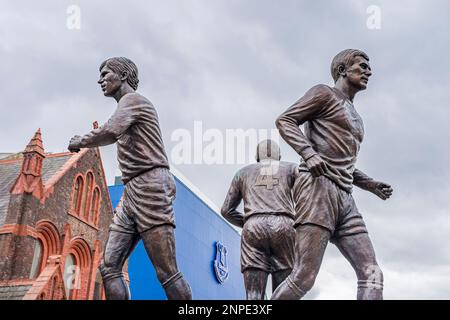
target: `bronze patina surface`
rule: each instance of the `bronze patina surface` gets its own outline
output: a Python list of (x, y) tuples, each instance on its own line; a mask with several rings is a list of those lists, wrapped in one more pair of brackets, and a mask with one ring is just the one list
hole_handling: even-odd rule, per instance
[[(295, 262), (292, 272), (273, 294), (272, 299), (298, 299), (304, 296), (312, 287), (320, 267), (325, 250), (329, 241), (336, 245), (355, 270), (358, 280), (357, 299), (382, 299), (383, 276), (376, 260), (375, 253), (362, 217), (357, 208), (352, 196), (352, 184), (373, 193), (384, 200), (390, 197), (393, 191), (390, 185), (374, 180), (355, 167), (358, 154), (364, 134), (363, 122), (352, 103), (356, 93), (365, 89), (372, 72), (367, 54), (359, 50), (347, 49), (336, 55), (331, 63), (331, 72), (336, 86), (318, 85), (312, 88), (277, 119), (276, 124), (282, 137), (301, 156), (300, 172), (294, 187), (294, 199), (296, 203), (296, 216), (294, 225), (296, 230)], [(304, 132), (298, 127), (304, 123)]]
[[(241, 239), (241, 272), (243, 273), (247, 299), (252, 300), (260, 300), (264, 299), (268, 275), (272, 275), (272, 288), (275, 289), (286, 277), (292, 271), (294, 252), (295, 231), (293, 227), (294, 209), (292, 194), (292, 189), (298, 173), (298, 164), (280, 161), (280, 153), (278, 145), (273, 140), (264, 140), (257, 147), (257, 163), (249, 165), (241, 169), (235, 174), (222, 208), (222, 215), (231, 223), (243, 229)], [(239, 212), (237, 208), (243, 199), (244, 212)]]
[(122, 57), (107, 59), (101, 64), (99, 83), (105, 96), (114, 98), (118, 103), (116, 111), (104, 125), (83, 136), (74, 136), (70, 141), (68, 149), (73, 152), (83, 148), (90, 148), (117, 143), (117, 156), (125, 188), (122, 202), (114, 216), (100, 269), (103, 279), (107, 299), (130, 299), (129, 289), (123, 278), (122, 268), (137, 242), (142, 239), (146, 250), (151, 260), (168, 299), (192, 299), (191, 289), (177, 267), (174, 230), (175, 222), (172, 204), (176, 193), (174, 180), (169, 170), (169, 165), (162, 140), (157, 113), (154, 107), (148, 99), (136, 92), (139, 80), (137, 67), (131, 60)]

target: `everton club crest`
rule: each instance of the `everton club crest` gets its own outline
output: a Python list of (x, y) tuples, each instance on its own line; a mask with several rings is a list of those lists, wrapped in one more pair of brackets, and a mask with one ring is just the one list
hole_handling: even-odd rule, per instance
[(217, 241), (216, 244), (216, 257), (214, 261), (214, 268), (217, 280), (221, 283), (223, 283), (227, 279), (229, 274), (227, 260), (227, 249), (221, 242)]

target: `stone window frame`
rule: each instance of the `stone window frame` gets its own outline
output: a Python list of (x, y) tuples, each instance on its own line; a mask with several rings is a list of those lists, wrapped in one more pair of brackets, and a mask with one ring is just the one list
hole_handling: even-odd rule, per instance
[(81, 237), (77, 236), (70, 241), (69, 248), (65, 256), (66, 257), (69, 255), (73, 255), (75, 259), (75, 264), (79, 269), (79, 280), (80, 288), (76, 288), (71, 291), (71, 296), (66, 298), (72, 300), (87, 300), (88, 298), (90, 283), (89, 284), (92, 268), (93, 260), (93, 256), (92, 251), (89, 245), (86, 240)]
[[(72, 183), (71, 202), (69, 213), (73, 216), (87, 224), (97, 229), (99, 221), (100, 209), (102, 198), (101, 190), (95, 178), (95, 175), (92, 169), (88, 169), (84, 174), (80, 173), (76, 174)], [(98, 192), (98, 196), (94, 205), (94, 214), (91, 216), (92, 204), (94, 192)], [(93, 178), (89, 181), (89, 176)], [(81, 191), (79, 185), (81, 185)]]
[(88, 215), (89, 215), (89, 221), (97, 227), (98, 227), (99, 219), (99, 214), (101, 202), (101, 196), (100, 187), (96, 185), (95, 186), (92, 192), (90, 207)]
[(56, 255), (60, 253), (62, 249), (61, 237), (56, 226), (49, 220), (44, 219), (37, 222), (36, 227), (37, 241), (40, 241), (42, 245), (42, 250), (40, 266), (37, 273), (37, 278), (43, 270), (47, 264), (48, 258), (52, 255)]
[(84, 177), (82, 174), (77, 174), (74, 179), (71, 196), (71, 210), (76, 216), (80, 215), (81, 209), (82, 200), (84, 192), (84, 188), (85, 184)]

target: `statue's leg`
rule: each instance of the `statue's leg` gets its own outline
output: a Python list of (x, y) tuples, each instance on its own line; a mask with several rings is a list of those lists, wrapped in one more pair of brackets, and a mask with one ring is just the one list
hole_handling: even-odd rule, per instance
[(383, 274), (376, 260), (374, 249), (367, 233), (360, 233), (343, 237), (342, 237), (334, 241), (335, 244), (350, 263), (355, 270), (358, 280), (357, 300), (383, 300)]
[(178, 270), (176, 258), (175, 241), (174, 229), (172, 225), (167, 224), (165, 225), (158, 226), (141, 233), (141, 237), (148, 255), (155, 269), (158, 278), (162, 285), (169, 300), (192, 300), (192, 295), (191, 290), (189, 285), (183, 277), (182, 273)]
[(105, 248), (103, 260), (100, 266), (100, 271), (103, 279), (103, 283), (107, 300), (130, 300), (130, 294), (129, 289), (124, 279), (122, 269), (126, 260), (131, 253), (140, 237), (136, 234), (120, 232), (114, 230), (110, 230)]
[(285, 269), (287, 270), (283, 270), (275, 272), (272, 273), (272, 292), (274, 292), (278, 287), (289, 275), (292, 271), (292, 269)]
[(245, 222), (241, 236), (241, 271), (243, 274), (247, 300), (263, 300), (266, 289), (268, 276), (272, 270), (270, 262), (270, 224), (274, 220), (268, 215), (253, 215)]
[(272, 293), (283, 282), (292, 271), (295, 255), (295, 244), (296, 232), (293, 226), (293, 221), (290, 217), (282, 216), (274, 216), (274, 217), (270, 226), (272, 230), (270, 240), (270, 250), (269, 254), (272, 267)]
[(312, 287), (320, 268), (324, 253), (330, 237), (330, 232), (328, 229), (312, 224), (299, 225), (296, 229), (296, 233), (295, 256), (294, 267), (290, 275), (278, 287), (273, 294), (271, 299), (276, 300), (296, 300), (302, 298)]
[(243, 273), (246, 292), (246, 296), (247, 300), (264, 300), (264, 296), (266, 288), (267, 283), (268, 273), (265, 271), (253, 268), (248, 268)]

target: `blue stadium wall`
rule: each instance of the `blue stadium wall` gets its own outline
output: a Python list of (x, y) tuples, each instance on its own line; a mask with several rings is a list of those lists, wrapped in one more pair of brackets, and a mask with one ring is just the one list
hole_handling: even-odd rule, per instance
[[(175, 176), (177, 195), (174, 204), (175, 217), (177, 226), (175, 230), (178, 266), (191, 286), (194, 299), (214, 300), (221, 299), (245, 299), (245, 292), (242, 275), (240, 271), (240, 235), (181, 181)], [(141, 240), (130, 257), (128, 268), (130, 279), (131, 298), (135, 300), (165, 300), (166, 296), (158, 280), (154, 269), (145, 251)], [(220, 283), (215, 276), (214, 263), (216, 256), (216, 244), (219, 240), (227, 249), (227, 261), (229, 274), (224, 283)], [(124, 189), (123, 185), (109, 186), (111, 201), (114, 208), (118, 205)]]

